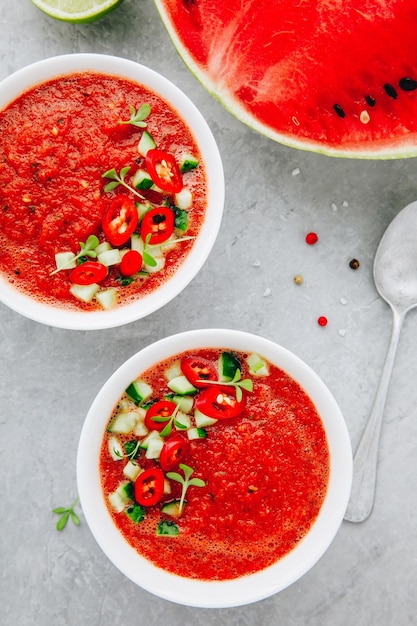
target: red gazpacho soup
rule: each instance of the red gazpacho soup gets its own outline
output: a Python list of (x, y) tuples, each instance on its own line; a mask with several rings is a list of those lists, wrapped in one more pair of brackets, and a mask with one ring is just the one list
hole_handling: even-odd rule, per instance
[(186, 122), (170, 104), (148, 88), (130, 80), (91, 71), (61, 76), (43, 83), (24, 93), (0, 112), (0, 271), (10, 284), (37, 299), (60, 307), (93, 310), (128, 303), (153, 291), (175, 273), (190, 250), (203, 222), (206, 210), (207, 184), (205, 167), (196, 142)]
[(322, 421), (311, 399), (296, 381), (281, 369), (257, 354), (210, 348), (188, 351), (151, 367), (130, 384), (112, 412), (101, 446), (100, 469), (103, 493), (107, 508), (121, 534), (139, 553), (158, 567), (183, 577), (204, 580), (224, 580), (233, 579), (259, 571), (273, 564), (293, 550), (308, 532), (318, 515), (327, 491), (330, 468), (329, 449)]

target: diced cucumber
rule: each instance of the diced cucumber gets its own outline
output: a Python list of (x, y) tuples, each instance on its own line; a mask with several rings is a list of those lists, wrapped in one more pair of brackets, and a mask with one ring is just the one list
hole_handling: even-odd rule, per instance
[(123, 474), (128, 478), (134, 482), (139, 475), (139, 474), (143, 472), (144, 471), (138, 464), (134, 463), (130, 460), (129, 460), (123, 469)]
[[(160, 244), (161, 254), (163, 253), (165, 254), (171, 250), (176, 246), (177, 239), (178, 239), (173, 233), (168, 240)], [(151, 248), (151, 252), (152, 254), (152, 250)]]
[[(137, 207), (139, 221), (141, 220), (146, 213), (154, 207), (149, 201), (145, 200), (141, 201), (143, 202), (136, 202), (136, 209)], [(139, 235), (135, 235), (139, 237), (141, 237)]]
[(191, 412), (194, 404), (194, 398), (190, 396), (183, 396), (175, 395), (172, 397), (172, 401), (178, 405), (179, 405), (179, 410), (187, 414)]
[(135, 233), (133, 233), (131, 237), (131, 249), (134, 250), (138, 251), (141, 255), (143, 254), (144, 244), (144, 243), (139, 234)]
[(148, 435), (149, 431), (146, 425), (145, 425), (143, 421), (139, 421), (136, 425), (134, 430), (134, 434), (139, 437), (143, 437), (147, 435)]
[(108, 267), (114, 265), (120, 264), (121, 260), (120, 250), (116, 248), (112, 248), (99, 254), (97, 258), (99, 262)]
[(177, 518), (181, 516), (180, 507), (180, 501), (178, 500), (174, 500), (163, 505), (161, 509), (161, 512), (172, 517), (173, 517)]
[(267, 363), (262, 357), (255, 353), (251, 353), (246, 360), (249, 367), (250, 373), (253, 375), (261, 376), (265, 376), (269, 375), (269, 368)]
[(161, 520), (157, 526), (157, 536), (169, 536), (173, 537), (179, 535), (179, 529), (176, 523), (171, 520)]
[(104, 309), (108, 310), (114, 307), (117, 303), (117, 291), (114, 287), (109, 287), (109, 288), (101, 290), (96, 293), (96, 299)]
[(192, 428), (187, 431), (187, 436), (189, 440), (202, 439), (207, 437), (207, 431), (203, 428)]
[(110, 436), (108, 442), (108, 448), (110, 455), (113, 460), (122, 460), (124, 453), (122, 445), (119, 440), (117, 436)]
[(143, 169), (138, 169), (135, 173), (132, 179), (132, 183), (135, 188), (144, 190), (152, 187), (153, 181), (147, 171)]
[(179, 208), (183, 210), (189, 209), (192, 205), (193, 199), (192, 193), (190, 189), (186, 187), (182, 187), (184, 188), (174, 196), (175, 205)]
[(154, 438), (149, 439), (145, 455), (147, 459), (158, 459), (160, 455), (162, 448), (164, 444), (164, 440), (160, 437)]
[(156, 263), (156, 265), (150, 265), (144, 264), (144, 268), (147, 272), (151, 273), (155, 273), (160, 271), (164, 268), (165, 264), (165, 257), (163, 256), (155, 256), (153, 251), (151, 249), (150, 252)]
[(113, 509), (118, 513), (122, 512), (130, 501), (130, 499), (127, 495), (124, 489), (127, 483), (127, 482), (120, 484), (118, 488), (108, 496), (109, 501)]
[(75, 254), (69, 251), (70, 252), (64, 252), (56, 253), (55, 256), (56, 270), (66, 269), (72, 269), (76, 267)]
[(135, 403), (135, 404), (139, 405), (148, 399), (152, 394), (152, 388), (146, 383), (140, 380), (136, 380), (131, 383), (126, 389), (126, 393)]
[(89, 285), (84, 285), (72, 284), (69, 290), (72, 295), (77, 299), (81, 301), (86, 303), (90, 303), (100, 288), (99, 284), (94, 283)]
[(147, 450), (150, 442), (153, 440), (161, 440), (163, 444), (163, 440), (160, 436), (158, 431), (154, 430), (153, 430), (141, 441), (140, 446), (141, 449)]
[(181, 365), (179, 360), (173, 363), (170, 367), (165, 370), (165, 377), (167, 381), (169, 381), (177, 377), (182, 375)]
[(166, 478), (164, 478), (164, 492), (163, 490), (164, 495), (169, 495), (171, 492), (171, 485), (168, 479)]
[(180, 163), (180, 169), (181, 173), (185, 173), (189, 171), (198, 167), (199, 163), (198, 159), (193, 155), (189, 153), (187, 153), (182, 156)]
[[(179, 410), (176, 415), (175, 420), (177, 428), (181, 428), (181, 430), (185, 430), (191, 428), (191, 421), (189, 415)], [(179, 426), (177, 426), (178, 422)]]
[(110, 243), (106, 241), (105, 241), (101, 243), (95, 248), (95, 250), (97, 256), (102, 253), (111, 249), (112, 247)]
[(195, 423), (197, 428), (203, 428), (208, 427), (216, 423), (218, 420), (205, 415), (198, 409), (196, 408), (194, 411), (194, 417)]
[(184, 395), (190, 395), (195, 394), (197, 390), (188, 380), (184, 375), (180, 375), (168, 381), (167, 385), (175, 394)]
[(139, 142), (137, 147), (138, 151), (141, 156), (146, 156), (148, 150), (156, 148), (156, 144), (152, 136), (148, 131), (144, 131)]
[(110, 432), (118, 434), (128, 434), (135, 428), (137, 421), (137, 414), (133, 411), (126, 412), (121, 412), (117, 414), (112, 421), (108, 429)]
[(241, 370), (241, 364), (239, 360), (232, 353), (228, 352), (222, 352), (219, 358), (218, 366), (219, 372), (219, 377), (220, 381), (231, 381), (234, 377), (237, 369)]

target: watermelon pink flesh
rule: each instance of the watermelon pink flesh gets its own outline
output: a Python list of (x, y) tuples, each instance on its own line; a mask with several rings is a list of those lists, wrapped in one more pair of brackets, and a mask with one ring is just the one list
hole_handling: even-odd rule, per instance
[(278, 141), (331, 154), (366, 156), (409, 156), (417, 154), (417, 0), (155, 0), (164, 22), (184, 60), (203, 82), (207, 88), (241, 119)]

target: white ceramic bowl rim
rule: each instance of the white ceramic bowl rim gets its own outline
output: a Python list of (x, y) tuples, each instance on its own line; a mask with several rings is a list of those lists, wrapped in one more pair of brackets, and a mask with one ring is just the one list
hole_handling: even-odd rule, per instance
[[(168, 337), (144, 348), (119, 367), (104, 385), (90, 408), (81, 433), (77, 459), (77, 478), (79, 495), (84, 515), (94, 537), (104, 552), (117, 568), (139, 586), (160, 597), (184, 605), (209, 608), (233, 607), (258, 601), (282, 590), (305, 574), (327, 550), (340, 526), (347, 504), (351, 486), (352, 458), (349, 435), (341, 412), (330, 391), (310, 367), (287, 349), (259, 336), (236, 330), (218, 329), (205, 329), (189, 331)], [(330, 478), (327, 494), (317, 519), (308, 534), (292, 552), (272, 566), (260, 572), (233, 580), (217, 582), (197, 581), (176, 576), (156, 567), (133, 550), (117, 530), (107, 510), (102, 493), (98, 468), (101, 440), (112, 409), (128, 384), (145, 370), (159, 361), (186, 350), (200, 347), (215, 347), (259, 353), (285, 371), (301, 385), (315, 404), (325, 426), (330, 452)]]
[(221, 223), (224, 205), (224, 176), (221, 158), (216, 142), (207, 123), (200, 112), (187, 96), (169, 80), (153, 70), (138, 63), (124, 58), (101, 54), (80, 53), (57, 56), (38, 61), (19, 70), (4, 79), (0, 84), (0, 111), (27, 90), (50, 79), (74, 72), (85, 71), (97, 71), (109, 75), (121, 76), (135, 81), (148, 87), (170, 103), (188, 125), (199, 147), (205, 163), (208, 182), (208, 192), (206, 217), (192, 249), (175, 275), (155, 291), (130, 304), (109, 310), (85, 312), (46, 305), (14, 288), (0, 275), (0, 301), (24, 316), (47, 325), (69, 329), (82, 330), (110, 328), (125, 324), (144, 317), (162, 307), (180, 293), (196, 275), (206, 260), (215, 242)]

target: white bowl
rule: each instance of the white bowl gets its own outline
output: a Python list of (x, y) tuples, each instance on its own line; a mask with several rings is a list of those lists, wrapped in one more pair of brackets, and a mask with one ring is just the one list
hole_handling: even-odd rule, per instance
[(220, 154), (213, 136), (204, 118), (187, 96), (169, 80), (149, 68), (127, 59), (106, 55), (83, 53), (53, 57), (34, 63), (19, 70), (5, 79), (0, 84), (0, 111), (27, 90), (43, 82), (65, 74), (89, 70), (127, 78), (148, 87), (170, 103), (188, 125), (195, 139), (204, 160), (208, 182), (208, 191), (206, 216), (199, 234), (191, 250), (175, 275), (156, 290), (132, 303), (109, 310), (85, 312), (65, 309), (44, 304), (14, 288), (0, 274), (0, 301), (19, 313), (38, 322), (62, 328), (84, 330), (109, 328), (125, 324), (144, 317), (160, 308), (179, 294), (197, 274), (206, 260), (214, 244), (220, 227), (224, 204), (224, 176)]
[[(82, 430), (78, 449), (77, 466), (78, 489), (84, 516), (96, 541), (115, 566), (137, 585), (160, 597), (183, 605), (211, 608), (233, 607), (250, 603), (269, 597), (296, 581), (312, 567), (328, 548), (340, 526), (345, 512), (351, 487), (352, 457), (349, 436), (341, 413), (332, 395), (318, 376), (299, 358), (281, 346), (255, 335), (233, 330), (219, 329), (206, 329), (186, 332), (165, 338), (145, 348), (133, 356), (118, 369), (105, 384), (91, 406)], [(129, 545), (116, 528), (107, 509), (102, 492), (99, 471), (100, 447), (105, 428), (113, 408), (129, 383), (153, 364), (187, 350), (206, 347), (224, 348), (232, 350), (258, 353), (285, 371), (302, 386), (313, 402), (321, 417), (326, 434), (330, 453), (330, 475), (327, 493), (318, 516), (308, 533), (289, 554), (271, 566), (257, 573), (232, 580), (207, 582), (183, 578), (158, 568), (141, 556)]]

